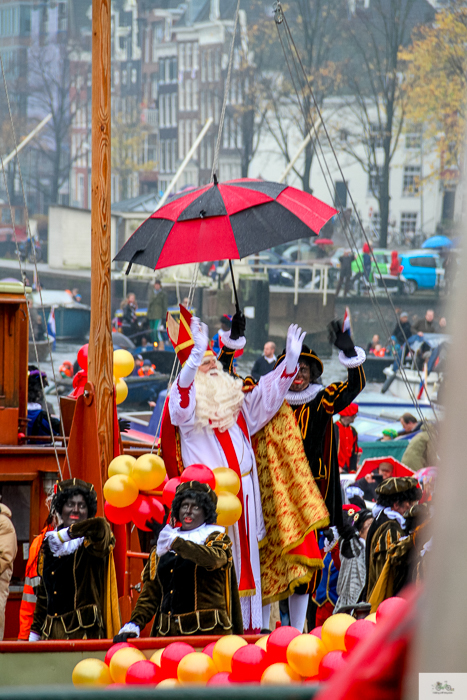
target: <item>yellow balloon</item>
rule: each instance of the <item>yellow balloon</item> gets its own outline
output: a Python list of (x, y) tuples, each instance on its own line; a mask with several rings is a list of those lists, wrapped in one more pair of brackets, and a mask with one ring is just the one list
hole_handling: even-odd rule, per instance
[(114, 351), (113, 356), (113, 368), (114, 376), (119, 379), (123, 377), (127, 377), (133, 372), (135, 365), (134, 359), (129, 350), (119, 349)]
[(235, 635), (228, 635), (220, 638), (216, 643), (213, 649), (212, 658), (216, 667), (217, 667), (218, 672), (232, 672), (231, 660), (234, 653), (240, 648), (248, 644), (242, 637)]
[(131, 477), (121, 474), (117, 474), (110, 477), (104, 485), (103, 489), (105, 500), (109, 502), (113, 506), (121, 508), (131, 505), (137, 498), (139, 494), (138, 488), (134, 481)]
[(180, 661), (177, 668), (177, 675), (180, 683), (200, 684), (205, 685), (210, 678), (217, 673), (217, 669), (215, 663), (208, 655), (201, 652), (192, 652), (183, 657)]
[(346, 651), (345, 643), (344, 642), (345, 634), (349, 626), (355, 622), (355, 618), (347, 614), (341, 613), (337, 613), (327, 618), (322, 627), (321, 639), (327, 650), (328, 651), (341, 650)]
[(157, 684), (157, 688), (160, 689), (168, 688), (172, 688), (180, 686), (180, 682), (177, 679), (173, 678), (168, 678), (161, 681), (161, 682)]
[(267, 651), (267, 642), (269, 635), (263, 635), (254, 643), (265, 651)]
[(270, 685), (287, 685), (301, 681), (301, 676), (294, 671), (287, 663), (275, 663), (265, 669), (261, 679), (261, 684)]
[(122, 474), (127, 476), (131, 476), (132, 465), (136, 462), (136, 458), (132, 456), (128, 455), (119, 455), (110, 462), (108, 469), (108, 475), (109, 477), (113, 476), (117, 474)]
[(218, 494), (223, 491), (231, 492), (233, 495), (237, 495), (240, 489), (240, 479), (234, 470), (226, 467), (219, 467), (212, 470), (216, 480), (215, 492)]
[(118, 405), (124, 402), (128, 395), (128, 387), (123, 378), (119, 378), (116, 384), (116, 404)]
[(376, 612), (374, 613), (372, 613), (365, 618), (364, 619), (368, 621), (372, 622), (376, 624), (377, 620), (376, 616)]
[(142, 651), (133, 647), (125, 647), (115, 652), (110, 661), (109, 670), (110, 668), (110, 675), (115, 683), (125, 683), (127, 671), (130, 666), (138, 661), (147, 659), (146, 658)]
[(160, 659), (162, 654), (164, 650), (164, 648), (160, 648), (148, 659), (160, 667), (161, 665)]
[(112, 684), (112, 680), (109, 668), (103, 661), (95, 658), (87, 658), (79, 662), (75, 667), (72, 674), (72, 681), (75, 686), (87, 685), (90, 686), (106, 686)]
[(291, 640), (287, 648), (287, 661), (290, 667), (298, 674), (305, 677), (310, 677), (318, 674), (320, 661), (328, 651), (321, 640), (315, 636), (310, 634), (304, 634)]
[(137, 486), (141, 490), (148, 491), (156, 488), (161, 485), (165, 478), (166, 474), (165, 464), (161, 457), (153, 454), (144, 454), (137, 459), (133, 465), (131, 475)]
[(217, 511), (217, 524), (226, 527), (230, 526), (238, 521), (242, 514), (242, 504), (237, 496), (227, 491), (221, 491), (216, 495), (218, 496)]

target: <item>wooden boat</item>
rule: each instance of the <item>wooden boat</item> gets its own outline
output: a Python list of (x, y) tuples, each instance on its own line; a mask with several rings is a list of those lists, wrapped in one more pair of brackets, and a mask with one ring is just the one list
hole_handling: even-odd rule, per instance
[[(65, 291), (49, 290), (42, 290), (41, 295), (37, 292), (32, 292), (33, 305), (36, 309), (42, 309), (46, 322), (48, 318), (51, 308), (54, 308), (56, 335), (56, 340), (84, 340), (87, 336), (89, 332), (91, 310), (89, 306), (80, 303), (73, 300), (69, 293)], [(43, 305), (41, 307), (41, 296)]]

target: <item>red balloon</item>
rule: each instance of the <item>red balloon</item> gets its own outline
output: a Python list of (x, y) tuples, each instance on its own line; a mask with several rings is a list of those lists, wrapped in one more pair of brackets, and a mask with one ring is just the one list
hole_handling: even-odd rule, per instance
[(86, 344), (82, 346), (78, 352), (77, 356), (77, 360), (78, 364), (81, 368), (83, 370), (87, 371), (88, 367), (88, 352), (89, 344)]
[(196, 464), (188, 467), (184, 470), (181, 476), (181, 482), (196, 481), (208, 484), (214, 491), (216, 483), (214, 472), (210, 468), (202, 464)]
[(360, 619), (350, 625), (345, 634), (344, 642), (347, 652), (352, 651), (359, 642), (370, 634), (375, 631), (375, 624), (364, 619)]
[(177, 670), (180, 660), (186, 655), (195, 651), (194, 647), (189, 644), (182, 642), (175, 642), (168, 645), (163, 652), (160, 659), (161, 667), (164, 678), (177, 678)]
[(269, 664), (268, 665), (275, 663), (287, 663), (287, 656), (286, 654), (288, 645), (295, 637), (300, 636), (300, 632), (296, 628), (289, 626), (280, 626), (273, 631), (269, 636), (266, 644)]
[(227, 685), (231, 683), (230, 676), (230, 672), (219, 672), (210, 678), (206, 685), (209, 686), (216, 686)]
[(343, 658), (344, 652), (340, 650), (335, 650), (327, 653), (321, 660), (319, 668), (319, 679), (322, 681), (326, 681), (340, 668), (345, 665), (345, 659)]
[(390, 616), (399, 616), (404, 615), (407, 609), (408, 605), (407, 601), (405, 599), (398, 597), (391, 597), (381, 602), (377, 609), (376, 614), (376, 618), (377, 622)]
[(129, 667), (126, 676), (126, 684), (139, 685), (157, 684), (162, 678), (161, 669), (154, 663), (149, 660), (142, 660), (136, 662)]
[(170, 508), (175, 495), (176, 488), (180, 485), (181, 481), (181, 477), (176, 477), (169, 480), (163, 489), (162, 498), (163, 504)]
[(130, 507), (132, 510), (132, 519), (138, 529), (145, 531), (151, 531), (146, 525), (146, 521), (153, 519), (160, 523), (162, 523), (165, 513), (164, 509), (160, 502), (153, 496), (148, 496), (140, 494), (134, 503)]
[(305, 678), (302, 682), (302, 684), (313, 684), (321, 682), (318, 674), (317, 675), (313, 675), (315, 676)]
[(131, 644), (126, 642), (119, 642), (121, 643), (114, 644), (111, 646), (107, 652), (104, 660), (107, 665), (110, 665), (110, 662), (113, 655), (118, 651), (123, 648), (128, 647), (133, 647), (135, 646)]
[(213, 656), (213, 649), (216, 643), (217, 642), (212, 642), (206, 646), (203, 650), (203, 652), (212, 658)]
[(132, 520), (132, 509), (133, 505), (122, 508), (116, 507), (105, 501), (104, 506), (104, 510), (106, 518), (112, 523), (116, 524), (121, 525), (128, 523)]
[(311, 630), (309, 634), (311, 634), (321, 639), (322, 626), (317, 626), (319, 627), (316, 627), (312, 630)]
[(255, 644), (249, 644), (240, 648), (233, 654), (231, 662), (232, 667), (231, 678), (233, 682), (260, 682), (262, 675), (268, 664), (266, 659), (267, 655), (264, 649)]

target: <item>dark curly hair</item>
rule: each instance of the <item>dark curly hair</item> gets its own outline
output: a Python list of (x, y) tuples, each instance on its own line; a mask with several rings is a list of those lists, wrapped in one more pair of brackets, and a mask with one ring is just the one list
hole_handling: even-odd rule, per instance
[(377, 498), (377, 504), (385, 508), (387, 507), (392, 508), (395, 504), (400, 503), (407, 501), (411, 502), (418, 501), (421, 497), (422, 493), (421, 489), (417, 487), (414, 487), (407, 490), (398, 493), (387, 495), (379, 494)]
[(97, 512), (97, 495), (93, 488), (93, 490), (89, 492), (79, 487), (74, 487), (64, 491), (56, 493), (52, 499), (51, 508), (51, 512), (54, 511), (60, 515), (61, 515), (64, 506), (67, 501), (77, 495), (82, 495), (88, 508), (88, 518), (94, 517)]
[(171, 517), (174, 521), (179, 521), (179, 512), (182, 502), (187, 498), (193, 499), (199, 507), (203, 509), (205, 516), (204, 522), (208, 524), (215, 524), (217, 521), (217, 516), (216, 507), (211, 498), (207, 493), (206, 493), (205, 493), (188, 489), (176, 494), (172, 502)]

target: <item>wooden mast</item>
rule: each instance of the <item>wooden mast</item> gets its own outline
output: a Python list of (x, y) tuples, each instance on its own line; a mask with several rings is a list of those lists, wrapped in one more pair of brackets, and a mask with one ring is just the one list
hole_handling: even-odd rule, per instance
[(111, 282), (110, 278), (111, 256), (111, 34), (111, 0), (93, 0), (92, 5), (92, 162), (91, 185), (91, 314), (88, 362), (88, 378), (94, 384), (98, 429), (102, 483), (107, 479), (107, 467), (113, 456), (113, 351), (111, 331)]

